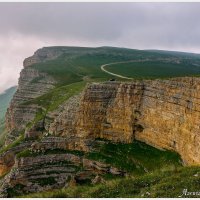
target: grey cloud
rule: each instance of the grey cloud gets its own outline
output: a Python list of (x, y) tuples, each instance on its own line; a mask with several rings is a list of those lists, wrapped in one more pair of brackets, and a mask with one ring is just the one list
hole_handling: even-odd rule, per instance
[(17, 84), (17, 78), (22, 67), (22, 63), (24, 58), (31, 55), (35, 50), (43, 46), (63, 45), (86, 46), (100, 46), (107, 45), (143, 49), (161, 49), (185, 51), (200, 52), (200, 11), (200, 3), (0, 3), (0, 78), (1, 82), (0, 87), (0, 92), (12, 84)]
[[(196, 32), (199, 32), (200, 23), (196, 20), (200, 17), (199, 11), (200, 7), (200, 3), (1, 3), (0, 8), (1, 16), (0, 23), (6, 28), (3, 30), (5, 33), (18, 31), (27, 34), (31, 34), (46, 37), (53, 37), (72, 38), (76, 37), (83, 39), (95, 41), (102, 40), (108, 41), (120, 38), (123, 33), (134, 33), (134, 35), (141, 34), (141, 31), (148, 32), (155, 35), (167, 34), (170, 36), (176, 36), (176, 39), (180, 40), (179, 34), (188, 34), (189, 36), (194, 36)], [(152, 41), (152, 43), (163, 42), (162, 41)], [(186, 39), (193, 42), (191, 37)]]

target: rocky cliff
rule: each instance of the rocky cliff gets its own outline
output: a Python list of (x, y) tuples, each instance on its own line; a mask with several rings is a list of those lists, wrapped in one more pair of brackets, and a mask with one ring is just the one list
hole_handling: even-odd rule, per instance
[(200, 114), (199, 105), (199, 100), (200, 78), (177, 78), (175, 79), (148, 81), (127, 83), (113, 82), (93, 84), (89, 85), (85, 90), (79, 104), (79, 108), (75, 107), (76, 111), (73, 121), (73, 125), (66, 123), (69, 117), (66, 114), (69, 110), (63, 110), (50, 126), (49, 132), (55, 134), (62, 134), (62, 136), (70, 136), (68, 130), (72, 130), (73, 135), (79, 138), (85, 139), (92, 138), (104, 138), (112, 141), (129, 143), (136, 139), (147, 143), (158, 148), (174, 150), (179, 153), (186, 164), (200, 164), (200, 158), (199, 152), (200, 148), (199, 125)]
[(17, 90), (11, 102), (6, 114), (6, 122), (7, 130), (11, 133), (7, 137), (6, 143), (8, 144), (15, 140), (19, 134), (12, 135), (14, 134), (12, 133), (17, 131), (19, 132), (26, 128), (25, 127), (27, 123), (34, 119), (35, 115), (40, 108), (36, 105), (24, 105), (23, 103), (31, 100), (44, 94), (48, 91), (53, 88), (56, 82), (52, 77), (33, 68), (29, 67), (32, 63), (33, 64), (37, 62), (41, 62), (46, 59), (54, 58), (58, 54), (54, 55), (53, 53), (49, 54), (48, 51), (43, 51), (42, 49), (37, 51), (32, 57), (25, 59), (24, 64), (24, 69), (21, 71)]
[[(126, 171), (119, 169), (114, 165), (106, 163), (105, 156), (101, 163), (86, 156), (90, 153), (95, 153), (99, 151), (99, 147), (108, 143), (123, 144), (132, 144), (135, 140), (143, 142), (159, 149), (175, 151), (179, 154), (186, 165), (200, 165), (200, 143), (199, 130), (200, 110), (199, 106), (200, 102), (200, 78), (184, 77), (186, 78), (174, 78), (163, 80), (146, 80), (127, 82), (110, 81), (98, 83), (88, 83), (85, 89), (78, 94), (63, 98), (62, 90), (64, 87), (56, 85), (58, 81), (52, 76), (33, 67), (32, 65), (45, 62), (63, 55), (63, 51), (56, 48), (53, 51), (45, 48), (37, 51), (32, 57), (25, 59), (24, 64), (24, 68), (20, 74), (19, 85), (17, 91), (12, 100), (6, 115), (6, 123), (9, 133), (6, 139), (6, 146), (2, 151), (0, 158), (0, 175), (6, 175), (0, 182), (0, 190), (1, 196), (14, 196), (13, 191), (18, 195), (28, 192), (34, 192), (65, 187), (72, 184), (90, 181), (90, 183), (105, 181), (102, 176), (106, 174), (110, 174), (118, 176), (123, 176), (127, 174)], [(45, 104), (40, 104), (41, 99), (39, 99), (39, 103), (34, 100), (41, 96), (50, 92), (58, 87), (61, 92), (61, 102), (53, 109), (46, 109)], [(145, 172), (149, 171), (136, 159), (133, 159), (129, 162), (136, 163), (136, 168), (144, 168)], [(70, 93), (74, 88), (69, 88), (63, 92)], [(46, 104), (51, 103), (47, 94), (46, 100)], [(74, 53), (70, 52), (70, 56)]]

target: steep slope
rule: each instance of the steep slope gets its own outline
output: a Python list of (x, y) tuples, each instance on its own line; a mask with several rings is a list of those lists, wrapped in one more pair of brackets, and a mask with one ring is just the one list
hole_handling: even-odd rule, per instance
[[(52, 189), (67, 187), (74, 184), (97, 183), (102, 183), (108, 178), (113, 178), (134, 175), (140, 175), (157, 170), (162, 170), (167, 166), (172, 167), (181, 166), (182, 162), (176, 152), (180, 154), (184, 164), (200, 164), (198, 127), (199, 115), (198, 106), (200, 78), (177, 78), (162, 80), (135, 80), (131, 82), (110, 81), (98, 83), (114, 77), (103, 72), (100, 67), (106, 63), (121, 62), (133, 60), (142, 62), (149, 61), (157, 63), (161, 70), (163, 61), (167, 61), (168, 65), (174, 65), (171, 75), (177, 76), (177, 70), (182, 67), (191, 68), (190, 74), (198, 75), (198, 71), (193, 70), (200, 62), (200, 56), (196, 55), (135, 50), (130, 49), (106, 47), (94, 48), (66, 47), (46, 47), (36, 51), (32, 57), (25, 59), (24, 68), (20, 75), (19, 84), (6, 115), (6, 125), (9, 132), (6, 138), (6, 146), (1, 149), (0, 164), (0, 173), (2, 177), (0, 185), (1, 196), (16, 196), (26, 193), (42, 191)], [(139, 79), (148, 77), (148, 73), (137, 77)], [(162, 70), (158, 71), (154, 78), (160, 77)], [(151, 73), (151, 66), (148, 71)]]

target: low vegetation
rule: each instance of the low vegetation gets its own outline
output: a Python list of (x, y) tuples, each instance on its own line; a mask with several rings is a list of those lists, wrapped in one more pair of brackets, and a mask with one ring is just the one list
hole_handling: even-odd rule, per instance
[(78, 82), (63, 86), (59, 87), (57, 87), (54, 89), (53, 89), (47, 93), (39, 97), (25, 103), (24, 104), (24, 105), (31, 104), (36, 104), (43, 107), (44, 108), (49, 111), (53, 111), (54, 110), (60, 105), (72, 96), (73, 96), (81, 92), (85, 86), (86, 84), (86, 82), (82, 81), (80, 82)]
[(89, 152), (86, 156), (87, 158), (100, 161), (103, 162), (108, 163), (120, 169), (136, 175), (140, 175), (149, 172), (159, 169), (164, 168), (175, 168), (182, 165), (180, 156), (177, 153), (169, 151), (165, 151), (159, 150), (142, 142), (137, 141), (133, 141), (135, 142), (129, 144), (119, 143), (114, 144), (114, 143), (107, 142), (100, 147), (98, 151), (93, 152)]
[(171, 77), (190, 76), (200, 74), (200, 65), (196, 66), (195, 66), (190, 63), (180, 62), (182, 63), (174, 63), (157, 61), (151, 62), (153, 61), (147, 61), (143, 62), (133, 62), (127, 63), (115, 64), (107, 66), (106, 67), (105, 69), (113, 73), (119, 74), (123, 76), (126, 76), (131, 78), (140, 79), (144, 79), (167, 78)]
[(200, 185), (199, 181), (200, 171), (200, 167), (179, 167), (175, 169), (163, 171), (164, 172), (157, 171), (143, 175), (144, 176), (134, 177), (134, 176), (118, 179), (106, 181), (105, 184), (81, 186), (69, 187), (69, 188), (38, 193), (28, 195), (23, 197), (52, 198), (106, 198), (117, 198), (121, 197), (125, 198), (138, 197), (153, 197), (151, 198), (160, 197), (195, 197), (199, 197), (198, 195), (194, 195), (190, 194), (186, 195), (183, 194), (183, 190), (187, 188), (187, 191), (194, 191), (199, 192)]
[[(155, 51), (144, 51), (131, 49), (121, 48), (106, 47), (96, 48), (79, 48), (67, 47), (63, 49), (63, 54), (56, 59), (32, 65), (31, 67), (51, 75), (57, 80), (57, 85), (66, 85), (84, 80), (85, 77), (95, 80), (101, 79), (102, 80), (107, 80), (114, 77), (104, 72), (99, 67), (104, 64), (116, 62), (120, 62), (133, 60), (152, 59), (169, 59), (168, 62), (155, 61), (131, 63), (121, 64), (108, 66), (105, 68), (114, 73), (139, 79), (144, 78), (155, 78), (172, 77), (190, 75), (196, 75), (200, 73), (200, 55), (179, 53), (175, 52)], [(57, 47), (51, 47), (55, 49)]]
[(22, 142), (23, 144), (24, 138), (24, 133), (25, 132), (21, 133), (17, 139), (12, 143), (6, 146), (0, 150), (0, 153), (3, 153), (9, 150), (10, 149), (15, 147), (21, 144)]

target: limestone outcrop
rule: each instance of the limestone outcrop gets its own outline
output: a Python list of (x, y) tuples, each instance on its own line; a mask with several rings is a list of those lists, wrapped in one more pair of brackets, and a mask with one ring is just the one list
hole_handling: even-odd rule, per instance
[[(76, 56), (76, 48), (69, 49), (55, 48), (43, 48), (35, 52), (33, 56), (24, 60), (24, 68), (20, 74), (19, 85), (7, 111), (6, 118), (6, 125), (9, 133), (6, 137), (6, 145), (13, 143), (19, 136), (23, 134), (23, 140), (19, 143), (14, 143), (15, 146), (7, 150), (0, 155), (0, 175), (5, 175), (0, 182), (0, 193), (2, 197), (10, 195), (9, 191), (15, 191), (17, 196), (27, 192), (37, 192), (46, 190), (66, 187), (70, 184), (89, 182), (93, 184), (104, 182), (103, 175), (107, 173), (118, 176), (125, 176), (126, 172), (113, 166), (110, 164), (90, 159), (85, 155), (96, 152), (96, 146), (101, 143), (104, 144), (104, 139), (116, 143), (131, 143), (135, 140), (138, 140), (160, 149), (165, 149), (174, 151), (181, 155), (182, 159), (186, 165), (200, 165), (200, 78), (194, 77), (175, 78), (163, 80), (146, 80), (127, 82), (122, 82), (112, 81), (101, 83), (89, 83), (81, 93), (69, 98), (53, 110), (46, 109), (41, 105), (34, 102), (35, 99), (55, 88), (56, 82), (53, 77), (48, 74), (38, 70), (33, 65), (51, 60), (63, 55), (63, 52), (69, 56), (66, 59)], [(179, 62), (176, 59), (172, 62)], [(87, 49), (83, 51), (87, 54)]]
[[(129, 143), (136, 139), (147, 143), (158, 148), (165, 149), (169, 149), (178, 152), (181, 156), (184, 162), (189, 165), (200, 164), (200, 156), (199, 152), (200, 148), (199, 123), (200, 115), (199, 98), (200, 82), (200, 78), (189, 78), (178, 78), (166, 80), (159, 80), (139, 81), (128, 83), (113, 82), (99, 83), (95, 83), (88, 86), (85, 90), (79, 103), (79, 108), (75, 107), (77, 113), (72, 120), (74, 124), (59, 123), (59, 116), (51, 123), (49, 131), (62, 136), (69, 136), (68, 130), (74, 130), (70, 133), (81, 139), (91, 138), (104, 138), (116, 142), (122, 142)], [(60, 115), (66, 117), (61, 120), (66, 122), (69, 118), (65, 115), (68, 111), (64, 109)]]
[[(54, 88), (54, 86), (56, 82), (52, 77), (42, 72), (40, 72), (36, 69), (28, 67), (28, 64), (25, 64), (23, 69), (20, 74), (19, 82), (17, 90), (11, 102), (6, 114), (6, 125), (8, 132), (12, 132), (13, 130), (17, 131), (18, 130), (19, 132), (24, 129), (25, 129), (26, 124), (34, 119), (36, 113), (42, 108), (34, 104), (28, 105), (23, 104), (28, 101), (30, 101), (44, 94), (48, 91)], [(8, 144), (12, 142), (16, 137), (15, 137), (10, 140), (8, 134), (8, 140), (5, 142)], [(29, 57), (25, 63), (29, 61), (28, 60), (32, 58), (33, 57)], [(32, 62), (30, 61), (29, 65)], [(18, 136), (17, 133), (16, 136)]]
[(16, 158), (15, 163), (10, 173), (6, 175), (4, 179), (0, 182), (0, 197), (10, 197), (13, 195), (10, 191), (15, 191), (15, 195), (21, 195), (25, 193), (36, 192), (52, 189), (56, 189), (66, 187), (73, 181), (74, 184), (82, 184), (86, 182), (89, 182), (94, 184), (103, 181), (102, 175), (106, 173), (114, 174), (112, 175), (117, 176), (124, 176), (125, 172), (106, 164), (86, 159), (81, 156), (76, 155), (68, 153), (58, 154), (52, 154), (33, 156), (26, 157), (20, 158)]

